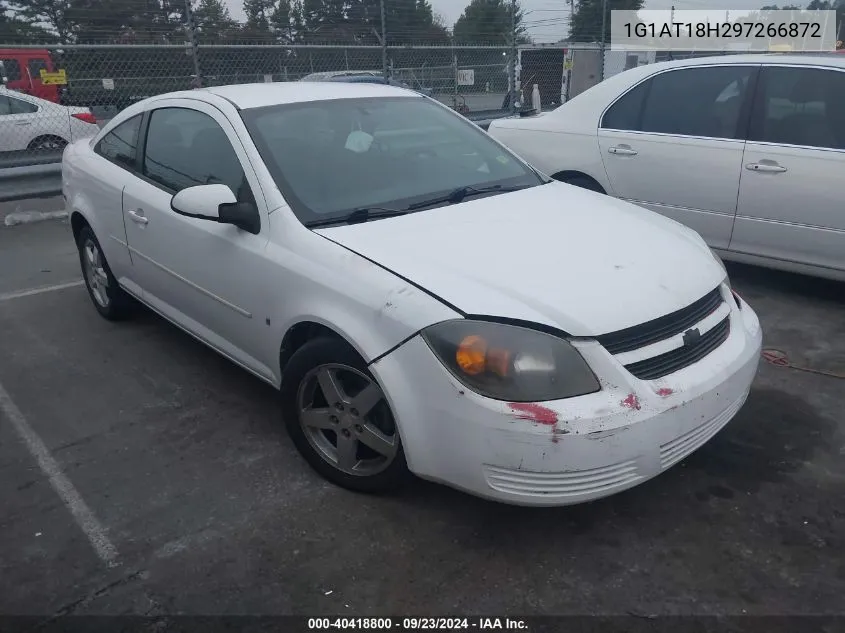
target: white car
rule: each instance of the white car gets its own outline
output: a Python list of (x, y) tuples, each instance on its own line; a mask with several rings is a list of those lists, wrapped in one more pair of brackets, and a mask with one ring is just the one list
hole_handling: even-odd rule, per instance
[(38, 151), (60, 151), (69, 143), (81, 138), (89, 138), (96, 134), (100, 129), (94, 116), (88, 108), (71, 106), (64, 106), (42, 99), (14, 91), (0, 86), (0, 152), (21, 150)]
[(695, 232), (647, 210), (547, 179), (451, 109), (412, 91), (384, 85), (300, 82), (219, 87), (155, 96), (121, 111), (94, 139), (69, 145), (63, 159), (63, 189), (86, 283), (96, 310), (110, 320), (128, 315), (134, 298), (282, 392), (282, 417), (298, 450), (319, 473), (339, 485), (368, 492), (401, 484), (409, 471), (474, 494), (516, 504), (568, 505), (612, 494), (657, 475), (709, 440), (743, 405), (758, 366), (762, 333), (754, 311), (731, 290), (724, 266)]
[(839, 179), (845, 166), (845, 58), (841, 55), (732, 55), (653, 64), (625, 71), (591, 88), (557, 109), (538, 116), (497, 120), (488, 132), (539, 169), (563, 181), (620, 198), (668, 216), (696, 230), (723, 258), (845, 281), (845, 208), (841, 202)]

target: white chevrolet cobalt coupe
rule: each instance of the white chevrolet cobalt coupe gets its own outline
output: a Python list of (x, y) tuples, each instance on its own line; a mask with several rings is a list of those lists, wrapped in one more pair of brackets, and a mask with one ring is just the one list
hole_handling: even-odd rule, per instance
[(762, 334), (755, 312), (731, 289), (724, 267), (697, 233), (667, 218), (622, 201), (550, 180), (456, 113), (424, 95), (392, 86), (325, 83), (230, 86), (159, 95), (122, 110), (95, 138), (70, 144), (63, 159), (63, 189), (87, 287), (96, 310), (106, 319), (124, 318), (137, 300), (281, 391), (282, 417), (297, 448), (314, 469), (337, 485), (372, 492), (397, 486), (411, 472), (474, 494), (514, 504), (563, 505), (595, 499), (629, 488), (664, 471), (712, 438), (742, 407), (758, 367)]

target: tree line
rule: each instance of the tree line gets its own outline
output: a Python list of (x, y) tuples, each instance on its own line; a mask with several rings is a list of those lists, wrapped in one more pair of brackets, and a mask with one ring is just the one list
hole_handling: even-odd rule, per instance
[[(0, 0), (0, 43), (26, 43), (69, 44), (73, 43), (170, 44), (185, 42), (188, 6), (184, 0)], [(382, 0), (243, 0), (244, 21), (234, 20), (224, 0), (189, 0), (197, 40), (201, 43), (230, 43), (378, 45), (382, 42)], [(515, 14), (511, 0), (472, 0), (451, 30), (433, 10), (429, 0), (384, 0), (384, 22), (388, 45), (400, 45), (416, 43), (439, 44), (510, 45), (515, 34), (519, 43), (529, 42), (523, 24), (523, 13), (517, 1)]]

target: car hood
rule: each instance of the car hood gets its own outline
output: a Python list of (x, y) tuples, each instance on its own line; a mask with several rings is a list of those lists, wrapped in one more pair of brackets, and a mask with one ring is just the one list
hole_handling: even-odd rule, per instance
[(484, 315), (538, 323), (561, 329), (574, 336), (596, 336), (648, 321), (690, 305), (723, 282), (726, 273), (697, 233), (663, 216), (616, 199), (557, 182), (520, 191), (483, 198), (403, 216), (317, 230), (321, 235), (390, 270), (469, 315)]

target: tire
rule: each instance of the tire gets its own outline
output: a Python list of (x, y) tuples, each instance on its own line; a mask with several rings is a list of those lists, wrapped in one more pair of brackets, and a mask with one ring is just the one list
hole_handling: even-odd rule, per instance
[(49, 136), (39, 137), (30, 142), (28, 146), (29, 151), (37, 152), (60, 151), (64, 150), (68, 143), (69, 142), (59, 136)]
[(586, 176), (575, 175), (561, 178), (561, 182), (582, 188), (599, 193), (604, 194), (606, 193), (600, 185), (592, 179)]
[[(299, 452), (314, 470), (330, 482), (347, 489), (367, 493), (387, 492), (400, 488), (410, 477), (397, 426), (388, 402), (361, 357), (345, 342), (334, 338), (322, 337), (310, 341), (295, 352), (285, 368), (281, 386), (282, 414), (288, 433)], [(334, 396), (327, 397), (321, 383), (339, 387)], [(338, 451), (339, 439), (346, 451)], [(371, 408), (364, 400), (371, 395)], [(369, 447), (378, 446), (380, 453)], [(325, 382), (326, 375), (330, 377), (330, 382)]]
[(83, 226), (77, 237), (77, 244), (83, 276), (88, 293), (95, 308), (101, 316), (110, 321), (116, 321), (124, 319), (130, 316), (135, 309), (135, 301), (123, 290), (119, 286), (109, 267), (98, 240), (89, 226)]

